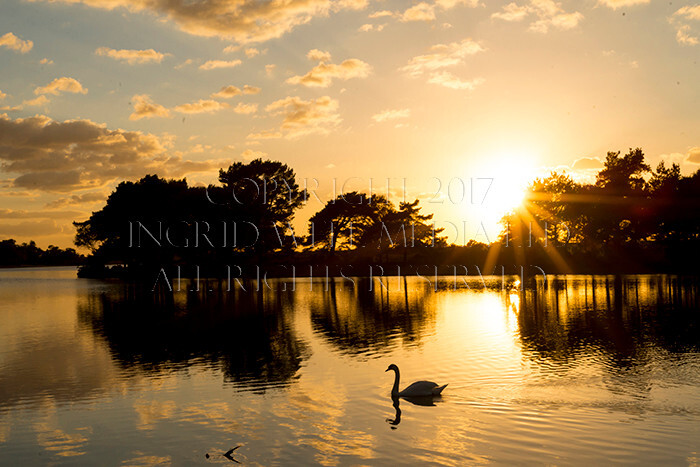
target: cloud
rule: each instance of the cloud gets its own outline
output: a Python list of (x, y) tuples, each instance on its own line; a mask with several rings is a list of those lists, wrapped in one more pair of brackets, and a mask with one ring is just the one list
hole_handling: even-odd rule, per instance
[(7, 94), (1, 91), (0, 92), (0, 100), (2, 100), (6, 98), (7, 96)]
[(418, 76), (426, 72), (432, 72), (447, 67), (453, 66), (463, 62), (463, 58), (468, 55), (473, 55), (485, 50), (480, 44), (470, 39), (465, 39), (460, 42), (455, 42), (448, 44), (438, 44), (431, 47), (431, 53), (414, 57), (410, 59), (407, 65), (401, 68), (401, 70), (413, 76)]
[(700, 164), (700, 147), (693, 147), (687, 152), (685, 160), (690, 163), (696, 164)]
[(529, 8), (526, 6), (520, 6), (513, 2), (505, 6), (504, 6), (502, 11), (491, 14), (491, 18), (499, 19), (512, 22), (516, 21), (520, 21), (524, 19), (529, 13)]
[(270, 77), (272, 76), (276, 67), (276, 65), (274, 64), (268, 64), (266, 65), (265, 66), (265, 71), (267, 76)]
[(646, 4), (650, 3), (650, 0), (598, 0), (598, 4), (614, 9), (636, 5), (641, 4)]
[(390, 11), (386, 10), (380, 10), (382, 11), (377, 11), (370, 14), (368, 17), (372, 19), (376, 18), (385, 17), (390, 17), (394, 16), (394, 13)]
[(45, 86), (36, 88), (33, 93), (37, 95), (44, 94), (60, 95), (61, 92), (87, 94), (88, 89), (83, 87), (79, 81), (73, 78), (67, 77), (62, 77), (53, 80), (53, 81)]
[(179, 0), (44, 0), (48, 2), (81, 3), (90, 7), (112, 10), (121, 6), (131, 13), (146, 12), (171, 21), (183, 31), (193, 35), (231, 39), (239, 44), (261, 42), (280, 37), (301, 25), (306, 24), (316, 17), (322, 17), (341, 10), (356, 10), (366, 7), (367, 0), (293, 0), (277, 1), (241, 0), (232, 1), (212, 0), (201, 0), (194, 2)]
[(375, 121), (379, 123), (392, 120), (409, 118), (411, 113), (410, 109), (386, 109), (370, 117)]
[(186, 59), (185, 61), (175, 66), (174, 69), (181, 69), (193, 63), (193, 59)]
[(79, 194), (74, 194), (68, 197), (60, 198), (46, 204), (45, 207), (50, 209), (53, 208), (60, 208), (68, 206), (72, 206), (95, 203), (106, 200), (108, 193), (101, 191), (96, 192), (91, 192)]
[(230, 107), (228, 104), (219, 102), (214, 100), (207, 100), (201, 99), (196, 102), (178, 105), (173, 109), (178, 112), (188, 114), (211, 113)]
[(669, 21), (676, 29), (676, 39), (679, 44), (691, 46), (697, 45), (700, 41), (697, 35), (698, 34), (688, 22), (693, 20), (700, 21), (700, 5), (696, 5), (694, 6), (685, 6), (676, 11), (669, 19)]
[(3, 222), (0, 226), (0, 237), (11, 238), (16, 238), (27, 237), (34, 238), (48, 236), (54, 236), (58, 233), (64, 233), (64, 230), (68, 227), (59, 225), (55, 220), (51, 219), (43, 219), (45, 220), (27, 221), (12, 224)]
[(400, 20), (404, 22), (419, 21), (431, 21), (435, 20), (435, 5), (430, 4), (423, 2), (421, 2), (405, 10), (401, 16)]
[(361, 10), (367, 7), (368, 3), (368, 0), (338, 0), (335, 4), (337, 9)]
[(288, 139), (311, 134), (326, 134), (340, 123), (341, 119), (337, 112), (339, 106), (338, 101), (326, 96), (313, 100), (305, 101), (296, 96), (278, 100), (268, 105), (265, 110), (273, 115), (280, 115), (284, 117), (280, 128)]
[(148, 95), (135, 95), (131, 98), (134, 111), (129, 118), (131, 120), (139, 120), (143, 118), (166, 117), (170, 117), (170, 111), (161, 105), (154, 103)]
[(460, 4), (463, 4), (470, 7), (475, 7), (479, 6), (479, 0), (435, 0), (436, 5), (437, 5), (444, 9), (449, 9), (454, 7)]
[(142, 50), (126, 49), (117, 50), (106, 47), (100, 47), (95, 50), (95, 54), (99, 56), (103, 56), (128, 63), (130, 65), (150, 63), (159, 63), (169, 54), (165, 54), (158, 52), (153, 49)]
[(582, 14), (578, 12), (572, 13), (563, 13), (541, 19), (531, 24), (530, 30), (537, 32), (544, 33), (548, 32), (549, 28), (552, 27), (562, 30), (567, 30), (575, 28), (583, 18)]
[(593, 157), (583, 157), (574, 161), (574, 163), (570, 166), (575, 170), (597, 170), (603, 168), (603, 163), (600, 159)]
[(439, 71), (431, 74), (428, 80), (428, 83), (433, 84), (437, 84), (449, 88), (459, 90), (473, 90), (478, 86), (484, 83), (485, 79), (480, 77), (467, 81), (461, 79), (447, 71)]
[(204, 70), (210, 70), (224, 68), (231, 68), (239, 65), (243, 62), (238, 59), (229, 61), (217, 60), (210, 60), (199, 66), (199, 69)]
[(189, 161), (177, 156), (169, 156), (166, 151), (168, 142), (154, 135), (119, 129), (113, 130), (89, 120), (69, 120), (61, 122), (42, 115), (25, 118), (12, 119), (5, 115), (0, 115), (0, 172), (10, 175), (12, 187), (52, 192), (66, 192), (101, 187), (114, 180), (133, 180), (152, 172), (165, 177), (181, 177), (189, 173), (214, 170), (221, 161)]
[(386, 26), (386, 24), (375, 25), (371, 24), (367, 23), (369, 24), (364, 24), (358, 28), (359, 31), (364, 32), (376, 31), (379, 32), (383, 30)]
[(677, 27), (676, 39), (679, 44), (686, 45), (696, 45), (700, 42), (697, 36), (691, 35), (691, 27), (688, 25), (681, 25)]
[(244, 85), (243, 92), (244, 94), (255, 95), (253, 94), (258, 94), (261, 90), (261, 88), (253, 86), (248, 85)]
[(258, 94), (262, 89), (258, 87), (252, 86), (245, 84), (242, 90), (235, 86), (231, 85), (222, 87), (218, 92), (211, 95), (210, 97), (219, 98), (226, 98), (224, 99), (232, 98), (238, 95), (245, 94)]
[(258, 104), (250, 104), (238, 103), (238, 105), (233, 109), (235, 113), (242, 114), (251, 114), (256, 113), (258, 108)]
[(42, 58), (39, 63), (42, 65), (52, 65), (54, 64), (53, 60), (51, 60), (47, 58)]
[(22, 104), (23, 108), (25, 106), (45, 106), (49, 104), (50, 100), (44, 95), (40, 95), (34, 99), (30, 100), (25, 100)]
[(700, 21), (700, 4), (693, 6), (685, 6), (681, 8), (674, 13), (674, 16), (684, 17), (687, 19)]
[(528, 4), (522, 5), (512, 2), (504, 6), (501, 12), (495, 12), (490, 18), (513, 22), (522, 20), (531, 15), (538, 18), (530, 24), (529, 30), (542, 33), (547, 33), (551, 27), (561, 30), (573, 29), (583, 20), (584, 16), (579, 12), (567, 12), (561, 8), (561, 4), (552, 0), (530, 0)]
[(51, 211), (37, 210), (33, 211), (5, 209), (0, 209), (0, 219), (73, 219), (84, 214), (78, 211)]
[(260, 158), (267, 158), (268, 154), (264, 152), (260, 151), (256, 151), (249, 149), (244, 150), (240, 155), (244, 160), (249, 161)]
[(29, 52), (33, 47), (33, 42), (30, 40), (23, 40), (16, 36), (11, 32), (9, 32), (0, 37), (0, 46), (23, 54)]
[(260, 52), (258, 49), (254, 48), (246, 48), (244, 52), (247, 58), (252, 58), (260, 54)]
[(251, 140), (276, 139), (283, 138), (283, 134), (281, 132), (274, 130), (267, 130), (257, 133), (252, 133), (247, 135), (246, 139)]
[(309, 60), (316, 61), (330, 61), (331, 59), (331, 55), (329, 52), (323, 51), (316, 49), (312, 49), (307, 53), (307, 57)]
[(311, 70), (304, 76), (293, 76), (285, 81), (290, 84), (300, 84), (309, 87), (327, 87), (331, 85), (334, 78), (345, 80), (355, 78), (365, 78), (370, 74), (371, 68), (369, 64), (357, 59), (347, 59), (338, 65), (330, 63), (328, 64), (322, 62)]
[(218, 98), (232, 98), (238, 95), (242, 94), (241, 89), (232, 85), (228, 85), (230, 86), (225, 86), (221, 88), (218, 92), (211, 95), (211, 97)]

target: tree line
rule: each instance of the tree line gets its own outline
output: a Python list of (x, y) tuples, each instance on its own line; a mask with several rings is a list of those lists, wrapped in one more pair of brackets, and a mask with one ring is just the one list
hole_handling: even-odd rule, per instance
[(504, 217), (501, 237), (490, 245), (472, 241), (463, 246), (448, 245), (441, 229), (435, 229), (431, 214), (422, 214), (419, 200), (395, 204), (382, 195), (354, 192), (342, 194), (328, 201), (310, 218), (305, 232), (295, 232), (291, 224), (295, 214), (309, 199), (309, 193), (300, 187), (293, 169), (281, 162), (257, 159), (247, 163), (237, 162), (219, 172), (218, 183), (204, 187), (188, 185), (186, 180), (168, 180), (150, 174), (137, 181), (120, 183), (108, 198), (104, 207), (76, 225), (75, 245), (91, 249), (84, 275), (103, 275), (106, 265), (115, 264), (132, 273), (170, 265), (202, 265), (211, 269), (223, 265), (323, 266), (329, 264), (403, 266), (406, 273), (420, 265), (434, 265), (447, 274), (454, 265), (473, 265), (459, 272), (489, 274), (502, 264), (501, 272), (514, 273), (535, 265), (548, 272), (635, 272), (691, 269), (698, 256), (700, 232), (697, 215), (700, 204), (700, 170), (690, 176), (681, 175), (679, 166), (660, 163), (654, 171), (644, 160), (643, 150), (636, 148), (623, 155), (610, 151), (593, 184), (579, 183), (565, 173), (552, 173), (547, 177), (534, 180), (528, 188), (525, 203)]
[(646, 163), (642, 149), (635, 148), (623, 155), (619, 152), (608, 152), (603, 167), (597, 174), (594, 183), (578, 183), (568, 174), (553, 172), (548, 177), (536, 179), (528, 188), (525, 203), (503, 219), (503, 230), (499, 243), (511, 247), (502, 249), (510, 261), (535, 262), (549, 265), (553, 271), (616, 272), (629, 271), (640, 272), (693, 271), (700, 257), (700, 169), (689, 176), (682, 176), (679, 164), (673, 163), (669, 167), (662, 161), (654, 170)]
[(418, 254), (426, 255), (426, 249), (446, 246), (446, 240), (432, 224), (432, 214), (421, 214), (418, 200), (395, 204), (382, 195), (354, 192), (342, 194), (330, 200), (310, 218), (306, 232), (295, 232), (292, 223), (295, 213), (309, 198), (309, 193), (300, 187), (293, 169), (280, 162), (258, 159), (247, 163), (237, 162), (219, 172), (218, 183), (203, 187), (189, 186), (186, 180), (168, 180), (150, 174), (135, 182), (121, 182), (110, 195), (104, 207), (82, 222), (73, 222), (77, 229), (75, 245), (90, 249), (89, 264), (83, 269), (86, 275), (105, 273), (105, 265), (118, 264), (132, 272), (151, 270), (159, 265), (200, 265), (213, 269), (220, 265), (311, 264), (347, 262), (362, 263), (388, 262), (398, 258), (405, 263)]
[(84, 256), (78, 253), (72, 248), (63, 249), (50, 244), (46, 250), (39, 248), (34, 241), (18, 244), (15, 239), (0, 240), (0, 266), (9, 266), (66, 265), (76, 265), (80, 264), (85, 260)]

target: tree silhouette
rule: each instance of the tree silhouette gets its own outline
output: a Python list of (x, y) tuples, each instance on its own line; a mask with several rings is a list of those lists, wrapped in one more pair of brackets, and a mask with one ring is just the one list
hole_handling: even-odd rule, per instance
[(330, 255), (334, 254), (340, 243), (340, 248), (352, 248), (357, 246), (357, 241), (370, 226), (393, 208), (384, 196), (376, 195), (368, 196), (367, 194), (354, 191), (346, 194), (339, 195), (334, 199), (328, 201), (321, 210), (316, 213), (310, 218), (308, 229), (309, 234), (308, 241), (312, 246), (319, 244), (326, 247)]
[(259, 255), (267, 251), (272, 251), (291, 246), (290, 241), (296, 240), (285, 235), (296, 210), (307, 200), (307, 192), (299, 187), (293, 169), (278, 161), (256, 159), (248, 163), (236, 162), (225, 170), (221, 169), (219, 173), (220, 188), (209, 186), (210, 192), (216, 194), (216, 203), (225, 200), (223, 204), (226, 214), (239, 223), (247, 223), (248, 228), (240, 232), (242, 245), (252, 245), (253, 250)]

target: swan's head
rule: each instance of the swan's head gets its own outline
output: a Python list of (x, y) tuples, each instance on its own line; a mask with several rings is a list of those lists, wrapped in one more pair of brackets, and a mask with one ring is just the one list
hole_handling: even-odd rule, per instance
[(388, 366), (388, 368), (384, 371), (387, 372), (391, 370), (397, 372), (399, 371), (398, 367), (394, 364), (392, 364)]

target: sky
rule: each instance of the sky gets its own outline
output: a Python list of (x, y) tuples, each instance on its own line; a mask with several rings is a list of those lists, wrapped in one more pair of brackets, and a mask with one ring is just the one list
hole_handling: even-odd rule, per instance
[(312, 192), (308, 203), (296, 216), (295, 226), (301, 234), (307, 219), (335, 194), (356, 190), (388, 194), (393, 202), (420, 199), (424, 212), (432, 213), (450, 242), (495, 241), (501, 215), (519, 201), (524, 184), (555, 169), (589, 182), (609, 152), (641, 147), (653, 168), (661, 161), (680, 163), (684, 175), (700, 169), (700, 2), (647, 0), (517, 1), (442, 0), (406, 1), (378, 0), (4, 0), (0, 6), (0, 237), (70, 247), (75, 233), (72, 221), (86, 220), (121, 180), (136, 180), (147, 174), (186, 179), (193, 185), (216, 183), (219, 168), (260, 157), (281, 161), (295, 170), (298, 181)]

